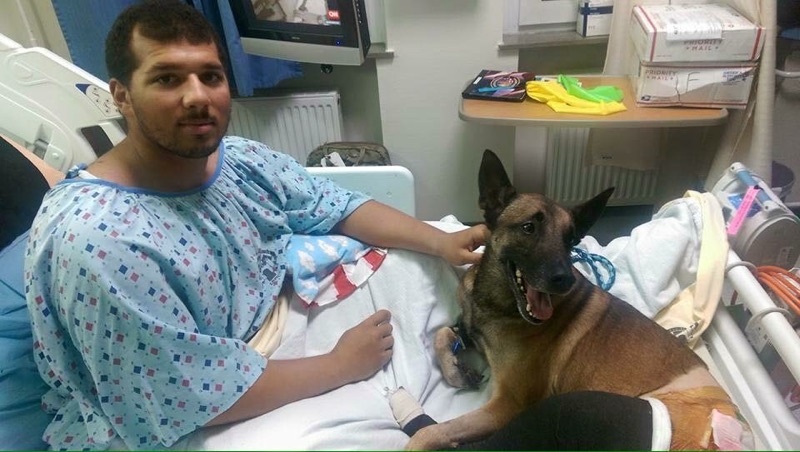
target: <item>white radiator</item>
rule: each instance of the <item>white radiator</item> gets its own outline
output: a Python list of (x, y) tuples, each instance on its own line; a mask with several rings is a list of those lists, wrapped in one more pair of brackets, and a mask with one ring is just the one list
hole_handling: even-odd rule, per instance
[(285, 92), (280, 94), (260, 97), (234, 99), (228, 133), (263, 142), (275, 150), (291, 155), (304, 164), (309, 153), (316, 147), (328, 141), (340, 141), (342, 136), (342, 116), (338, 91), (322, 91), (320, 92)]
[(653, 204), (655, 200), (657, 176), (657, 171), (641, 171), (624, 169), (619, 167), (590, 165), (584, 161), (588, 140), (589, 128), (552, 128), (547, 131), (547, 147), (546, 196), (568, 205), (573, 205), (589, 199), (606, 188), (613, 186), (617, 187), (608, 205), (640, 205)]

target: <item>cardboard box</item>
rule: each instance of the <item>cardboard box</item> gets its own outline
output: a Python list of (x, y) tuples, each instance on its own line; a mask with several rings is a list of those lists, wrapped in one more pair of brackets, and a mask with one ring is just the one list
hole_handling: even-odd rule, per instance
[(711, 108), (746, 108), (757, 64), (753, 62), (729, 63), (682, 64), (678, 63), (666, 64), (641, 64), (636, 86), (636, 104), (641, 107), (653, 107), (676, 106)]
[(637, 5), (633, 8), (631, 28), (631, 37), (641, 62), (755, 61), (759, 58), (764, 38), (764, 31), (762, 27), (754, 24), (729, 6), (717, 4), (677, 4), (673, 5)]
[(584, 37), (608, 35), (611, 29), (611, 22), (613, 10), (613, 0), (578, 0), (578, 18), (576, 24), (576, 29), (577, 33)]

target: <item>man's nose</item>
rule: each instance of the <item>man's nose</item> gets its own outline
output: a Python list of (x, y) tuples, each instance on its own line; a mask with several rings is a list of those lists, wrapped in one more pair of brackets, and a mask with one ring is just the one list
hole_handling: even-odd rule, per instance
[(185, 108), (197, 108), (206, 106), (209, 102), (208, 87), (202, 82), (198, 76), (193, 74), (189, 76), (184, 85), (183, 103)]

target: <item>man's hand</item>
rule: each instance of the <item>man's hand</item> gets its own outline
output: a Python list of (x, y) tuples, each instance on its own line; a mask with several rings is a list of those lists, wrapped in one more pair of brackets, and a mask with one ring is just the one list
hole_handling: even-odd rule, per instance
[(486, 225), (480, 224), (464, 230), (444, 235), (438, 244), (437, 249), (437, 254), (453, 265), (474, 264), (480, 261), (482, 254), (473, 252), (479, 247), (484, 245), (488, 239), (490, 233)]
[(394, 341), (392, 336), (391, 313), (387, 310), (380, 310), (367, 318), (359, 324), (344, 332), (331, 353), (337, 363), (350, 377), (351, 382), (360, 381), (370, 377), (389, 362), (393, 354)]
[(373, 314), (357, 325), (344, 332), (331, 352), (311, 357), (285, 360), (273, 359), (269, 360), (263, 373), (258, 379), (232, 407), (205, 425), (219, 425), (250, 418), (264, 413), (298, 400), (318, 395), (344, 385), (365, 379), (373, 375), (392, 358), (394, 341), (392, 336), (391, 315), (388, 310), (381, 310)]

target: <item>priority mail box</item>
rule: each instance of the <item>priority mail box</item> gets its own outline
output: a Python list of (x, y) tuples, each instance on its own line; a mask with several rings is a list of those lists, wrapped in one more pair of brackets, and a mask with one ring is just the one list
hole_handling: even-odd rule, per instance
[(631, 28), (631, 38), (640, 60), (646, 62), (753, 61), (759, 58), (764, 38), (764, 31), (762, 27), (754, 24), (730, 6), (718, 4), (675, 4), (673, 5), (637, 5), (633, 8)]
[(578, 17), (576, 23), (576, 29), (577, 33), (584, 37), (598, 36), (610, 34), (613, 9), (613, 0), (578, 0)]
[(641, 64), (636, 85), (636, 104), (641, 107), (658, 107), (675, 106), (713, 108), (746, 108), (757, 64), (753, 62), (738, 63), (670, 64)]

